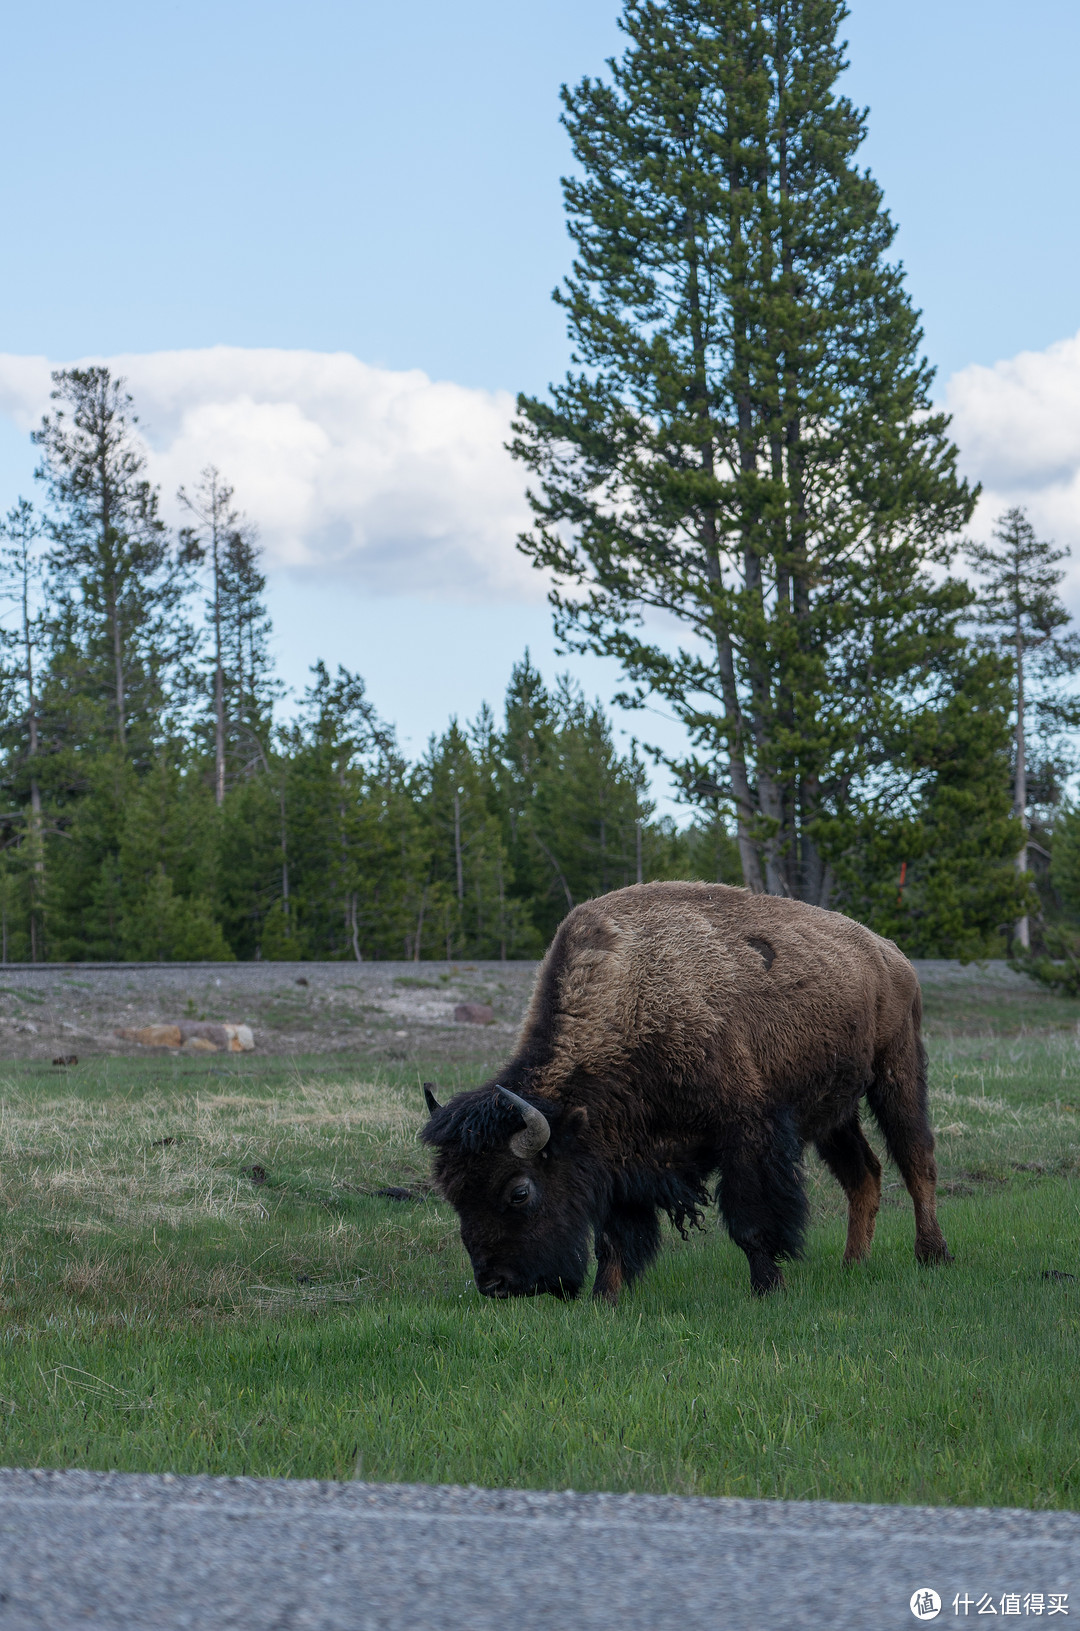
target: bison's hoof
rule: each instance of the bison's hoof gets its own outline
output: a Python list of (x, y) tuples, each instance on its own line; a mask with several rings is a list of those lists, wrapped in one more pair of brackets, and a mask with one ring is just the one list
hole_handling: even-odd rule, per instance
[(954, 1259), (945, 1241), (941, 1240), (934, 1242), (916, 1245), (916, 1259), (919, 1264), (925, 1266), (931, 1266), (952, 1263)]

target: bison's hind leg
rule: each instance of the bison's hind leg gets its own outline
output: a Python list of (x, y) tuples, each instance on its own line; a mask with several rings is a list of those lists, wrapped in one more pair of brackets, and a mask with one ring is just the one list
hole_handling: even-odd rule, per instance
[(890, 1054), (875, 1066), (875, 1075), (867, 1091), (867, 1099), (884, 1136), (889, 1153), (899, 1169), (913, 1201), (916, 1227), (915, 1255), (920, 1264), (951, 1262), (951, 1255), (936, 1217), (936, 1166), (933, 1135), (928, 1114), (925, 1052), (913, 1020), (908, 1033)]
[(802, 1147), (791, 1114), (783, 1109), (762, 1122), (732, 1130), (719, 1155), (720, 1179), (717, 1198), (731, 1239), (745, 1252), (749, 1264), (752, 1288), (759, 1296), (784, 1285), (778, 1259), (800, 1257), (807, 1218), (807, 1207), (801, 1168)]
[(844, 1263), (854, 1263), (869, 1256), (881, 1194), (881, 1165), (862, 1132), (857, 1112), (852, 1118), (816, 1141), (816, 1150), (847, 1194), (849, 1209), (848, 1230)]
[(657, 1255), (661, 1241), (660, 1225), (656, 1207), (647, 1203), (623, 1203), (613, 1204), (603, 1224), (596, 1231), (597, 1270), (593, 1291), (593, 1297), (615, 1307), (623, 1286), (628, 1285), (644, 1271)]

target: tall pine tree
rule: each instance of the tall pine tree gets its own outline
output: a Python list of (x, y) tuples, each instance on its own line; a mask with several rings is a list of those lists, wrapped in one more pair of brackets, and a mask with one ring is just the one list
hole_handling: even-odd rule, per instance
[(45, 957), (44, 920), (46, 870), (41, 761), (41, 685), (46, 640), (43, 595), (42, 525), (28, 500), (20, 499), (0, 525), (0, 599), (7, 601), (12, 617), (0, 624), (0, 647), (4, 654), (0, 677), (4, 693), (2, 738), (5, 755), (3, 785), (16, 807), (4, 816), (3, 922), (0, 931), (2, 961), (8, 962), (11, 909), (16, 897), (11, 885), (19, 884), (20, 926), (24, 924), (31, 962), (37, 962)]
[(195, 520), (181, 532), (181, 559), (205, 570), (208, 593), (205, 609), (210, 642), (210, 679), (214, 750), (214, 788), (216, 805), (222, 806), (230, 776), (246, 777), (263, 768), (270, 742), (272, 706), (281, 689), (274, 679), (268, 647), (271, 625), (263, 599), (266, 581), (259, 568), (259, 549), (256, 530), (233, 505), (234, 492), (214, 465), (206, 467), (193, 494), (181, 487), (177, 497)]
[(91, 701), (100, 711), (102, 734), (137, 762), (148, 763), (154, 743), (161, 739), (167, 702), (177, 698), (177, 685), (193, 652), (193, 635), (183, 615), (184, 580), (165, 525), (158, 514), (158, 494), (148, 481), (131, 398), (105, 366), (54, 372), (53, 409), (32, 437), (42, 453), (37, 475), (45, 485), (51, 505), (49, 524), (54, 543), (51, 559), (55, 613), (54, 662), (63, 667), (74, 705)]
[[(557, 627), (570, 644), (619, 657), (633, 685), (631, 701), (659, 695), (686, 726), (695, 752), (675, 767), (687, 787), (705, 786), (734, 812), (744, 880), (752, 888), (828, 904), (851, 801), (882, 772), (899, 725), (921, 728), (927, 681), (951, 644), (967, 591), (930, 571), (948, 562), (975, 497), (957, 475), (945, 417), (932, 409), (918, 321), (890, 252), (894, 231), (874, 180), (856, 164), (865, 118), (835, 87), (845, 64), (837, 35), (846, 8), (837, 0), (627, 0), (621, 22), (629, 44), (605, 83), (588, 79), (562, 96), (578, 174), (563, 183), (569, 226), (578, 250), (572, 275), (556, 297), (566, 311), (577, 366), (546, 400), (521, 397), (514, 450), (538, 479), (531, 496), (537, 524), (521, 547), (555, 576)], [(654, 613), (681, 626), (678, 650), (656, 636)]]

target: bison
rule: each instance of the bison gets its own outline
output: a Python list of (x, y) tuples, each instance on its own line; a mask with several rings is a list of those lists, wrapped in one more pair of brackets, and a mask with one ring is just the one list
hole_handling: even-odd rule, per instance
[(761, 1295), (783, 1285), (779, 1261), (800, 1254), (807, 1214), (801, 1167), (802, 1148), (811, 1141), (846, 1193), (850, 1210), (844, 1262), (860, 1261), (870, 1249), (881, 1192), (881, 1165), (860, 1129), (860, 1102), (865, 1095), (914, 1203), (917, 1259), (924, 1264), (950, 1260), (936, 1217), (934, 1141), (928, 1120), (920, 993), (915, 970), (894, 944), (842, 915), (795, 901), (707, 883), (653, 883), (629, 887), (579, 905), (563, 921), (542, 964), (513, 1057), (497, 1079), (439, 1105), (428, 1083), (424, 1089), (430, 1116), (421, 1138), (435, 1149), (436, 1186), (457, 1211), (478, 1290), (492, 1298), (545, 1293), (575, 1297), (585, 1281), (591, 1239), (598, 1259), (593, 1294), (612, 1305), (659, 1251), (661, 1212), (685, 1235), (711, 1198), (707, 1182), (718, 1176), (716, 1198), (730, 1237), (746, 1253), (753, 1291)]

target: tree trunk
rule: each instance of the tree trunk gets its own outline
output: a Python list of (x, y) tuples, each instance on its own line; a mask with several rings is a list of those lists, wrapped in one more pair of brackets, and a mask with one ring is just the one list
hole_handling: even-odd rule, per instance
[(503, 870), (501, 856), (498, 862), (499, 902), (500, 908), (500, 960), (505, 962), (507, 957), (506, 942), (505, 893)]
[(217, 518), (215, 512), (212, 536), (214, 588), (215, 678), (215, 800), (219, 809), (223, 803), (225, 792), (225, 746), (224, 681), (222, 643), (219, 544)]
[(115, 562), (111, 557), (112, 543), (110, 537), (111, 523), (110, 483), (107, 448), (101, 443), (98, 459), (101, 482), (101, 555), (107, 583), (106, 597), (107, 613), (113, 649), (115, 697), (118, 742), (122, 749), (126, 746), (125, 691), (124, 665), (116, 580)]
[(454, 835), (457, 895), (459, 906), (463, 905), (464, 894), (461, 831), (460, 798), (460, 790), (455, 790), (454, 797)]
[(125, 695), (123, 660), (118, 613), (114, 594), (110, 592), (108, 603), (113, 642), (115, 698), (117, 721), (117, 735), (120, 746), (124, 748), (126, 743)]
[(426, 886), (422, 891), (413, 957), (414, 962), (419, 962), (421, 958), (422, 935), (426, 901)]
[(289, 876), (287, 854), (287, 839), (286, 810), (283, 779), (279, 795), (280, 825), (280, 839), (282, 855), (282, 887), (283, 917), (285, 921), (286, 933), (289, 933)]
[[(1024, 832), (1024, 841), (1016, 859), (1016, 870), (1022, 876), (1028, 872), (1028, 854), (1026, 836), (1028, 828), (1025, 749), (1025, 706), (1022, 638), (1018, 629), (1016, 639), (1017, 689), (1016, 759), (1014, 809), (1021, 822)], [(1030, 948), (1030, 928), (1028, 916), (1024, 914), (1014, 924), (1014, 939), (1024, 951)]]
[(45, 870), (41, 794), (34, 767), (38, 751), (38, 735), (33, 666), (33, 652), (29, 608), (29, 565), (24, 552), (22, 598), (23, 633), (28, 714), (28, 757), (31, 763), (30, 793), (31, 797), (30, 826), (31, 870), (30, 918), (32, 961), (38, 961), (36, 953), (39, 936), (38, 912), (44, 898)]

